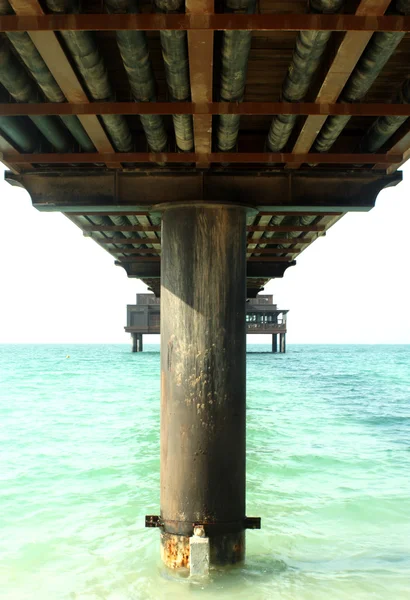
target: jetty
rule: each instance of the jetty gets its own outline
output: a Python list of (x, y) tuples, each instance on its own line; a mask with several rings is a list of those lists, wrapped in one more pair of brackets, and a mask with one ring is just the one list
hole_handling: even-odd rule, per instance
[[(246, 307), (246, 334), (267, 334), (272, 336), (272, 353), (286, 353), (287, 317), (288, 310), (278, 309), (276, 304), (273, 304), (273, 295), (260, 294), (256, 298), (247, 300)], [(143, 334), (160, 334), (160, 299), (151, 293), (138, 293), (136, 297), (136, 304), (127, 306), (127, 324), (124, 328), (126, 332), (131, 334), (132, 342), (132, 352), (143, 352)]]
[(168, 567), (202, 574), (211, 565), (235, 564), (245, 558), (245, 529), (260, 527), (260, 518), (247, 516), (245, 455), (247, 299), (255, 299), (268, 281), (282, 277), (304, 251), (350, 211), (370, 211), (380, 191), (401, 181), (400, 167), (410, 155), (410, 0), (285, 0), (277, 3), (271, 0), (185, 0), (102, 0), (0, 0), (0, 158), (7, 167), (6, 181), (27, 190), (37, 211), (60, 211), (107, 252), (129, 277), (141, 279), (160, 300), (161, 360), (161, 494), (159, 514), (146, 516), (146, 525), (160, 529), (162, 559)]

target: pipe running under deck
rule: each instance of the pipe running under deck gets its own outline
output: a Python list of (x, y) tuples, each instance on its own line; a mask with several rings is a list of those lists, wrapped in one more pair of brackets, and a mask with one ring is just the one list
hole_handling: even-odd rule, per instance
[[(286, 102), (302, 102), (318, 70), (331, 35), (329, 31), (300, 31), (297, 36), (296, 45), (287, 74), (282, 86), (281, 101)], [(267, 141), (268, 148), (272, 152), (282, 151), (288, 141), (297, 120), (297, 115), (278, 115), (273, 117)], [(309, 9), (311, 13), (330, 14), (339, 12), (343, 4), (343, 0), (310, 0)]]
[[(118, 46), (134, 99), (138, 102), (156, 102), (156, 87), (145, 31), (116, 31), (116, 37)], [(168, 142), (163, 119), (161, 115), (139, 115), (142, 126), (150, 149), (154, 152), (161, 152), (165, 150)], [(132, 0), (105, 0), (106, 7), (111, 14), (134, 14), (138, 12), (136, 3)]]
[[(376, 32), (372, 36), (366, 48), (351, 75), (340, 96), (339, 101), (349, 103), (361, 101), (365, 96), (392, 55), (403, 38), (405, 34), (401, 32)], [(330, 116), (326, 120), (313, 146), (317, 152), (327, 152), (334, 144), (350, 120), (351, 116)], [(399, 13), (405, 15), (410, 15), (410, 0), (397, 0), (396, 8)]]
[[(244, 97), (247, 69), (252, 37), (252, 31), (234, 31), (223, 31), (222, 46), (221, 82), (220, 101), (225, 102), (242, 102)], [(240, 123), (240, 115), (220, 115), (218, 120), (217, 141), (218, 150), (222, 152), (230, 152), (236, 149)], [(255, 8), (255, 0), (225, 0), (225, 11), (237, 14), (248, 13), (253, 13)]]
[[(0, 34), (0, 82), (13, 98), (17, 102), (36, 102), (39, 98), (39, 91), (36, 89), (34, 81), (29, 77), (22, 64), (16, 58), (11, 49), (9, 40), (4, 35)], [(69, 152), (71, 145), (71, 137), (58, 118), (50, 116), (31, 116), (30, 119), (41, 133), (55, 149), (61, 152)]]
[[(187, 32), (183, 30), (160, 30), (160, 37), (167, 84), (171, 101), (187, 102), (191, 99), (190, 87), (187, 36)], [(179, 150), (183, 152), (190, 152), (194, 150), (194, 143), (193, 122), (192, 115), (173, 115), (173, 121), (176, 143)], [(164, 13), (182, 13), (186, 4), (181, 0), (155, 0), (155, 5), (158, 11)]]
[[(114, 100), (114, 94), (109, 81), (105, 65), (92, 32), (82, 31), (61, 31), (61, 35), (82, 76), (83, 80), (92, 99), (96, 101), (105, 101)], [(131, 152), (133, 148), (132, 138), (125, 117), (120, 115), (102, 115), (101, 119), (116, 150), (120, 152)], [(74, 0), (46, 0), (47, 7), (52, 13), (61, 14), (77, 13), (78, 8)]]

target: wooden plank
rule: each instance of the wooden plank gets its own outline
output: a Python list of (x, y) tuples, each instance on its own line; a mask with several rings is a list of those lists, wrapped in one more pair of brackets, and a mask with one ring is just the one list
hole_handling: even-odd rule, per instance
[[(297, 32), (302, 30), (313, 31), (370, 32), (378, 31), (395, 32), (410, 32), (410, 17), (397, 15), (381, 16), (370, 16), (339, 14), (212, 14), (203, 13), (177, 14), (146, 13), (142, 14), (76, 14), (62, 15), (52, 14), (41, 16), (34, 16), (32, 11), (36, 10), (37, 4), (36, 0), (31, 0), (27, 3), (23, 0), (13, 0), (13, 6), (18, 5), (20, 9), (24, 6), (24, 16), (9, 15), (0, 17), (0, 32), (39, 31), (131, 31), (135, 30), (146, 31), (175, 30), (200, 31), (234, 30), (249, 31), (282, 31)], [(191, 6), (197, 7), (208, 5), (208, 0), (191, 0)], [(378, 10), (377, 2), (370, 0), (374, 13)]]
[(170, 152), (166, 153), (134, 152), (130, 153), (67, 153), (21, 154), (14, 158), (7, 153), (4, 154), (4, 160), (13, 162), (18, 165), (22, 163), (65, 164), (75, 163), (82, 164), (104, 162), (119, 166), (122, 162), (137, 163), (170, 163), (205, 162), (246, 164), (250, 163), (263, 164), (294, 163), (299, 164), (303, 163), (330, 164), (336, 165), (345, 164), (373, 164), (377, 163), (388, 165), (401, 162), (403, 158), (403, 154), (378, 154), (352, 153), (348, 154), (328, 153), (308, 153), (304, 154), (282, 153), (213, 153), (207, 154)]
[[(88, 98), (79, 80), (66, 56), (54, 31), (36, 29), (29, 34), (33, 42), (69, 103), (74, 103), (90, 104)], [(96, 115), (79, 115), (79, 119), (98, 152), (113, 153), (114, 149)], [(17, 16), (13, 17), (20, 22), (26, 18), (30, 18), (36, 21), (42, 18), (47, 18), (38, 0), (9, 0)], [(118, 168), (118, 164), (106, 164), (112, 168)]]
[[(341, 42), (316, 97), (314, 102), (335, 103), (337, 100), (368, 43), (373, 33), (363, 30), (357, 31), (348, 31)], [(326, 120), (326, 116), (311, 116), (306, 119), (292, 150), (295, 153), (309, 152), (317, 136)], [(386, 18), (381, 16), (386, 12), (391, 0), (362, 0), (357, 8), (355, 18), (374, 19)], [(287, 167), (295, 169), (300, 168), (301, 164), (295, 163)]]
[[(213, 115), (263, 115), (267, 116), (278, 115), (319, 115), (324, 116), (335, 115), (369, 117), (392, 116), (410, 116), (410, 104), (376, 103), (372, 104), (364, 103), (318, 103), (254, 102), (245, 102), (239, 103), (202, 101), (200, 102), (125, 102), (49, 103), (0, 103), (0, 115), (5, 116), (50, 116), (78, 115), (79, 117), (97, 115), (136, 115), (143, 114), (170, 115), (174, 114), (199, 116), (209, 118)], [(199, 153), (210, 153), (210, 144), (207, 151), (195, 150)]]
[[(188, 45), (191, 97), (193, 103), (212, 103), (213, 81), (213, 63), (214, 35), (213, 31), (188, 31)], [(212, 149), (212, 114), (205, 114), (193, 116), (194, 140), (195, 152), (202, 154), (209, 154)], [(197, 15), (210, 15), (214, 10), (214, 0), (186, 0), (186, 13), (189, 17)], [(201, 168), (208, 168), (210, 163), (204, 160), (197, 162), (196, 167)]]

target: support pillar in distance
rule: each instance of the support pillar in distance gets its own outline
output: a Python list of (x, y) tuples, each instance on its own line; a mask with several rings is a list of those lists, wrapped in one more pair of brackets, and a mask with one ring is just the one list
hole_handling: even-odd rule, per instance
[(280, 336), (280, 352), (282, 353), (286, 353), (286, 335), (285, 333), (281, 333)]
[(142, 352), (143, 350), (143, 334), (141, 333), (132, 333), (132, 352)]
[(272, 353), (277, 353), (277, 334), (273, 333), (275, 334), (272, 334)]
[(155, 524), (161, 528), (161, 553), (163, 562), (169, 567), (176, 569), (190, 566), (190, 539), (199, 528), (209, 540), (210, 565), (232, 564), (243, 560), (245, 552), (245, 528), (260, 528), (260, 519), (246, 519), (245, 505), (246, 322), (245, 318), (246, 286), (246, 208), (241, 206), (197, 203), (163, 206), (161, 272), (161, 516), (147, 517), (149, 526)]

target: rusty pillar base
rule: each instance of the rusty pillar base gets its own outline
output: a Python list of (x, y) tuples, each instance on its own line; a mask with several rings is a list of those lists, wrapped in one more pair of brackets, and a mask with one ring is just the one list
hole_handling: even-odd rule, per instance
[[(236, 564), (244, 561), (245, 555), (245, 531), (232, 533), (210, 537), (210, 563), (211, 567), (224, 566)], [(171, 569), (185, 569), (189, 570), (190, 564), (190, 553), (189, 536), (185, 536), (161, 532), (161, 559), (166, 566)]]

